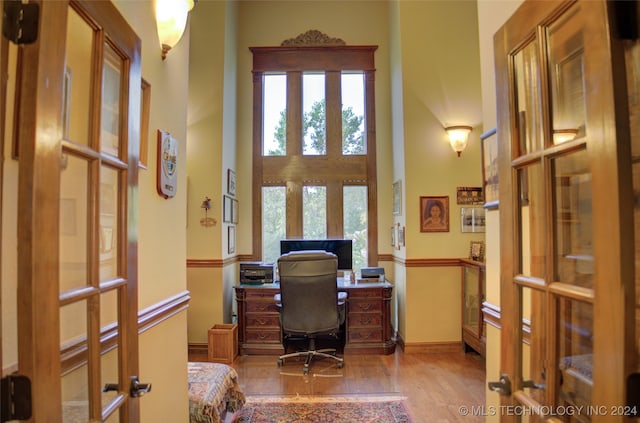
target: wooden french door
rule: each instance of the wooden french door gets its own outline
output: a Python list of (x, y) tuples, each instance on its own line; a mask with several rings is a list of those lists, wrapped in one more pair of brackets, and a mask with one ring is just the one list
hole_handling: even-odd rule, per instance
[(627, 406), (627, 378), (636, 368), (633, 206), (632, 165), (623, 45), (609, 29), (614, 28), (609, 2), (598, 0), (582, 1), (526, 1), (495, 35), (497, 83), (500, 197), (502, 342), (501, 347), (501, 381), (489, 385), (503, 395), (501, 421), (536, 421), (543, 418), (558, 421), (622, 421), (638, 410)]
[(138, 397), (149, 387), (138, 382), (137, 307), (137, 262), (136, 197), (141, 81), (140, 40), (110, 1), (40, 1), (38, 41), (20, 47), (19, 60), (18, 155), (19, 159), (18, 216), (18, 371), (32, 380), (33, 422), (139, 422)]

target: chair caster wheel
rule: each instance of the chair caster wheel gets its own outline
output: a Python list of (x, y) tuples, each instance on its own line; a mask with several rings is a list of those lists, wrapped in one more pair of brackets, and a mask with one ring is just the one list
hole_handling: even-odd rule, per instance
[(282, 367), (284, 363), (284, 360), (282, 359), (278, 359), (277, 363), (278, 367)]
[(339, 362), (337, 365), (337, 366), (339, 369), (343, 368), (344, 364), (343, 362)]

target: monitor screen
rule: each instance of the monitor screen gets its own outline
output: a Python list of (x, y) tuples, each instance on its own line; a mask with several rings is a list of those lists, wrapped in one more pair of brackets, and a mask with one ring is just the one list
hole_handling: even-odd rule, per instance
[(288, 239), (280, 241), (280, 253), (285, 254), (292, 251), (315, 250), (323, 250), (335, 254), (338, 259), (338, 270), (352, 270), (353, 266), (352, 259), (352, 240), (348, 239), (328, 239), (320, 240), (298, 239)]

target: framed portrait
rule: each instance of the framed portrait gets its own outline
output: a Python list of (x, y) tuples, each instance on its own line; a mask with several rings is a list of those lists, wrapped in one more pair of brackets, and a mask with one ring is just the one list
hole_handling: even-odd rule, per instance
[(482, 207), (462, 207), (461, 210), (461, 232), (471, 232), (476, 233), (481, 232), (485, 232), (485, 209)]
[(398, 240), (397, 245), (398, 243), (398, 248), (399, 250), (401, 246), (405, 246), (405, 227), (401, 227), (400, 224), (400, 223), (397, 224), (398, 230)]
[(231, 254), (235, 253), (235, 226), (228, 226), (228, 253)]
[(449, 232), (449, 196), (420, 196), (420, 232)]
[(231, 196), (235, 196), (236, 194), (236, 177), (235, 173), (232, 169), (228, 169), (227, 172), (227, 193)]
[(177, 181), (178, 151), (179, 151), (178, 142), (170, 133), (159, 130), (157, 132), (157, 190), (159, 195), (166, 199), (175, 197), (177, 189)]
[(470, 244), (470, 251), (469, 258), (476, 261), (484, 261), (484, 242), (480, 241), (471, 241)]
[(402, 214), (401, 203), (401, 180), (399, 180), (393, 183), (393, 215), (400, 215)]
[(490, 209), (498, 208), (499, 200), (498, 169), (498, 141), (495, 128), (486, 132), (481, 135), (481, 148), (482, 168), (485, 208)]
[(223, 222), (226, 223), (233, 223), (233, 199), (230, 197), (224, 194), (223, 199)]

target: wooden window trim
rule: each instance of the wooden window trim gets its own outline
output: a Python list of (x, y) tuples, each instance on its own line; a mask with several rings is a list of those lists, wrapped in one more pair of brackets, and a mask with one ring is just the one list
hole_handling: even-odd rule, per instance
[[(250, 47), (253, 57), (253, 185), (252, 259), (260, 260), (262, 255), (262, 185), (287, 184), (287, 214), (301, 214), (302, 210), (289, 195), (291, 191), (299, 192), (306, 179), (297, 172), (301, 169), (313, 169), (314, 178), (327, 185), (328, 218), (327, 237), (332, 238), (343, 236), (343, 210), (342, 187), (346, 185), (366, 185), (368, 190), (368, 265), (377, 265), (378, 259), (376, 134), (375, 129), (375, 73), (374, 56), (377, 46), (313, 46)], [(301, 95), (303, 71), (323, 71), (327, 75), (326, 88), (334, 95), (340, 92), (340, 76), (343, 71), (362, 71), (365, 79), (365, 126), (367, 145), (367, 155), (342, 155), (341, 149), (327, 143), (327, 156), (302, 156), (301, 140), (295, 135), (300, 132), (302, 117), (301, 106), (287, 107), (287, 156), (262, 156), (262, 139), (263, 75), (272, 72), (287, 73), (287, 96), (295, 98)], [(329, 111), (333, 95), (327, 97), (327, 141), (330, 133), (341, 132), (341, 116), (336, 116)], [(302, 218), (297, 222), (287, 221), (287, 237), (302, 237)], [(289, 98), (288, 105), (297, 104)]]

